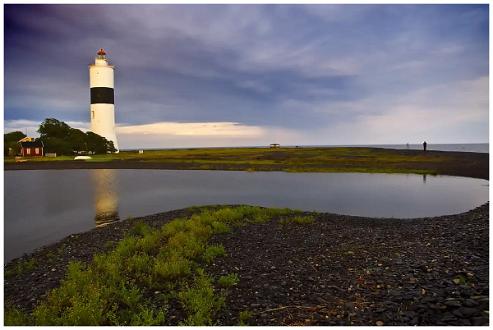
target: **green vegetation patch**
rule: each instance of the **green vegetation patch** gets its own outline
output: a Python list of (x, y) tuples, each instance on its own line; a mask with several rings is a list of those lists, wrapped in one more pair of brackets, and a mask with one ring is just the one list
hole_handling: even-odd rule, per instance
[(217, 283), (220, 287), (227, 288), (228, 288), (235, 285), (239, 282), (239, 278), (237, 274), (235, 273), (231, 273), (233, 274), (230, 274), (219, 277)]
[(198, 269), (197, 271), (192, 285), (180, 291), (178, 295), (181, 303), (188, 315), (186, 319), (179, 324), (183, 325), (194, 326), (212, 325), (213, 321), (212, 317), (224, 304), (225, 299), (224, 295), (217, 295), (214, 290), (210, 277), (206, 275), (202, 269)]
[(112, 251), (95, 255), (91, 263), (87, 265), (77, 262), (70, 262), (66, 277), (57, 288), (51, 291), (45, 300), (36, 307), (31, 315), (26, 315), (15, 309), (6, 309), (5, 318), (6, 325), (164, 325), (166, 321), (167, 310), (172, 302), (179, 302), (186, 314), (180, 324), (189, 325), (213, 325), (214, 314), (223, 306), (226, 293), (225, 289), (237, 283), (239, 279), (235, 273), (219, 278), (217, 285), (224, 289), (218, 291), (214, 290), (213, 281), (200, 266), (205, 262), (211, 262), (214, 258), (225, 255), (224, 246), (207, 243), (213, 235), (228, 232), (232, 227), (269, 220), (273, 217), (286, 215), (293, 212), (287, 209), (268, 209), (246, 206), (232, 208), (226, 207), (215, 210), (204, 210), (187, 218), (177, 218), (158, 229), (152, 229), (144, 223), (136, 223), (125, 238), (120, 241)]
[(309, 215), (310, 216), (305, 216), (297, 215), (297, 216), (286, 218), (281, 219), (277, 222), (280, 224), (284, 226), (284, 225), (295, 224), (310, 224), (314, 222), (315, 220), (313, 216)]
[(37, 263), (35, 259), (31, 259), (27, 260), (23, 260), (16, 263), (6, 269), (4, 274), (6, 278), (8, 278), (14, 276), (23, 274), (29, 272), (33, 270), (37, 267)]
[(249, 320), (253, 315), (250, 311), (246, 310), (245, 311), (241, 311), (239, 314), (239, 325), (242, 326), (247, 326)]
[[(487, 154), (482, 156), (476, 155), (466, 156), (460, 153), (413, 150), (397, 150), (377, 148), (349, 147), (313, 147), (291, 148), (287, 147), (278, 149), (264, 148), (218, 148), (154, 150), (145, 150), (142, 155), (136, 150), (110, 154), (102, 153), (92, 156), (91, 162), (130, 162), (142, 164), (151, 163), (159, 163), (161, 168), (180, 169), (259, 171), (314, 172), (350, 172), (373, 173), (451, 174), (456, 175), (457, 171), (467, 173), (474, 169), (481, 172), (488, 168), (488, 159)], [(60, 161), (73, 160), (72, 157), (60, 157), (54, 158), (38, 157), (29, 158), (29, 162)], [(14, 162), (14, 157), (5, 157), (5, 162)]]

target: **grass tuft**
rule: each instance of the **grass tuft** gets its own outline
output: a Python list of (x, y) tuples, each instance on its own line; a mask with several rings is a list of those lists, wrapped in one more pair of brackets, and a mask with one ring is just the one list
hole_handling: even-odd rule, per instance
[(242, 326), (247, 326), (248, 324), (249, 319), (252, 317), (252, 313), (250, 311), (246, 310), (245, 311), (241, 311), (239, 314), (239, 325)]
[(35, 259), (31, 259), (27, 260), (23, 260), (16, 263), (10, 267), (6, 269), (4, 274), (6, 278), (9, 278), (15, 276), (21, 275), (25, 273), (29, 272), (33, 270), (37, 267), (37, 263)]
[(143, 237), (143, 236), (151, 231), (151, 228), (143, 221), (138, 221), (130, 228), (129, 233), (130, 235), (134, 236), (138, 236)]
[(236, 273), (232, 273), (232, 274), (225, 275), (220, 277), (219, 278), (217, 282), (218, 285), (223, 288), (227, 288), (231, 287), (235, 285), (239, 282), (239, 278), (237, 274)]
[(29, 315), (16, 308), (9, 307), (11, 308), (5, 308), (4, 313), (4, 325), (9, 326), (21, 326), (32, 325), (32, 321)]
[(313, 216), (293, 216), (295, 217), (284, 218), (280, 220), (279, 219), (279, 224), (283, 225), (294, 224), (310, 224), (314, 222), (315, 221)]
[(181, 325), (194, 326), (202, 326), (213, 325), (213, 321), (212, 317), (224, 304), (225, 298), (221, 295), (215, 295), (211, 280), (202, 269), (198, 269), (194, 282), (191, 287), (185, 289), (179, 292), (178, 296), (183, 308), (187, 311), (188, 317)]
[(226, 255), (226, 250), (225, 252), (224, 246), (217, 244), (213, 245), (209, 245), (205, 250), (202, 256), (203, 260), (207, 263), (211, 263), (216, 257), (218, 257)]

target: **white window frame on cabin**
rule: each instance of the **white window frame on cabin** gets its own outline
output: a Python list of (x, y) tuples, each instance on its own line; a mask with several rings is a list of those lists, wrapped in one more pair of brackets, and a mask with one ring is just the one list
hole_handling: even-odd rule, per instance
[(26, 154), (29, 155), (31, 154), (31, 148), (26, 148)]
[(37, 148), (39, 147), (35, 148), (35, 153), (36, 155), (39, 154), (39, 148)]

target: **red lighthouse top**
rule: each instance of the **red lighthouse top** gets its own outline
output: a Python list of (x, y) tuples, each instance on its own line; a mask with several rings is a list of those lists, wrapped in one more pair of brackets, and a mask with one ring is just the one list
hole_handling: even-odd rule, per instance
[(102, 55), (106, 55), (106, 53), (104, 49), (102, 47), (97, 53), (97, 55), (104, 56)]

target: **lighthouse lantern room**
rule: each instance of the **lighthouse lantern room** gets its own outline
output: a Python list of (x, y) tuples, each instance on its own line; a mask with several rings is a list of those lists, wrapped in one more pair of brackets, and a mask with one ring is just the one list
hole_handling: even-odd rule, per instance
[(97, 53), (94, 64), (89, 65), (91, 107), (90, 108), (91, 131), (106, 138), (108, 140), (113, 141), (114, 147), (119, 150), (115, 130), (114, 90), (114, 66), (109, 64), (107, 59), (105, 50), (101, 48)]

